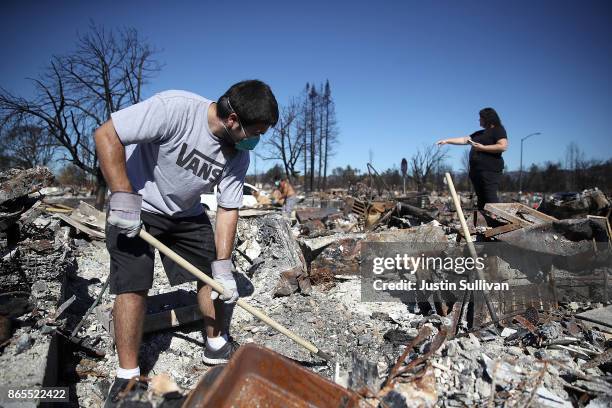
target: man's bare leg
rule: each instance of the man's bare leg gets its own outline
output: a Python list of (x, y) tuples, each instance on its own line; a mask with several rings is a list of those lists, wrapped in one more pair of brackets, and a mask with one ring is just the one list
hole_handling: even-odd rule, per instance
[(223, 302), (218, 299), (213, 301), (210, 296), (212, 288), (208, 285), (198, 282), (198, 301), (201, 313), (204, 317), (204, 321), (206, 328), (206, 334), (208, 338), (218, 337), (223, 333), (224, 311), (224, 307)]
[(115, 336), (115, 340), (119, 361), (119, 366), (124, 369), (132, 369), (138, 367), (138, 357), (142, 334), (142, 330), (145, 313), (147, 291), (141, 291), (139, 292), (130, 292), (117, 295), (115, 300), (113, 312)]

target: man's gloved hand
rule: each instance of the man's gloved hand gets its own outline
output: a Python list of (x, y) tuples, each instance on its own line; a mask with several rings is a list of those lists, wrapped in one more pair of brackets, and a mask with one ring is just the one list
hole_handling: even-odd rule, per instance
[(239, 296), (236, 283), (232, 271), (232, 264), (230, 258), (225, 260), (221, 260), (213, 261), (211, 265), (213, 278), (224, 287), (224, 293), (220, 294), (213, 290), (211, 293), (211, 299), (215, 300), (218, 296), (222, 300), (224, 300), (226, 304), (235, 303)]
[(142, 196), (136, 193), (122, 192), (115, 192), (110, 195), (107, 219), (108, 223), (119, 228), (121, 234), (124, 234), (128, 237), (132, 238), (138, 235), (141, 228), (141, 221), (140, 217), (142, 202)]

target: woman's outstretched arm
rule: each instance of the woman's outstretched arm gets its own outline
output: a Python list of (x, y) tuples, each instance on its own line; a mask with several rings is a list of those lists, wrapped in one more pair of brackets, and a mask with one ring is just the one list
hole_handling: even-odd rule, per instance
[(439, 145), (451, 144), (456, 145), (463, 145), (467, 144), (470, 139), (469, 135), (464, 137), (451, 138), (439, 140), (436, 144)]

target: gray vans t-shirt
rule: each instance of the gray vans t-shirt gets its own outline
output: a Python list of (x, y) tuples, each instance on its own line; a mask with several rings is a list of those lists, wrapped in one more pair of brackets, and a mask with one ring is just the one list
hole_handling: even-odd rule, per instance
[(143, 196), (143, 211), (179, 217), (196, 216), (204, 212), (199, 197), (203, 192), (211, 192), (218, 185), (217, 199), (220, 206), (227, 208), (241, 208), (244, 180), (249, 164), (249, 152), (237, 150), (231, 145), (212, 134), (208, 126), (207, 112), (212, 101), (195, 94), (183, 91), (165, 91), (134, 105), (113, 113), (111, 118), (120, 140), (126, 147), (126, 162), (128, 177), (135, 191)]

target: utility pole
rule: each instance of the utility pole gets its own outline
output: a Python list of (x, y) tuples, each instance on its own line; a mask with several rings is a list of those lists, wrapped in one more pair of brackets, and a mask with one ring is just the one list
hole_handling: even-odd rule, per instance
[(542, 133), (540, 132), (536, 132), (530, 134), (526, 136), (521, 139), (520, 162), (519, 181), (519, 200), (520, 198), (521, 193), (522, 195), (522, 186), (523, 166), (523, 142), (527, 139), (532, 136), (539, 135)]

